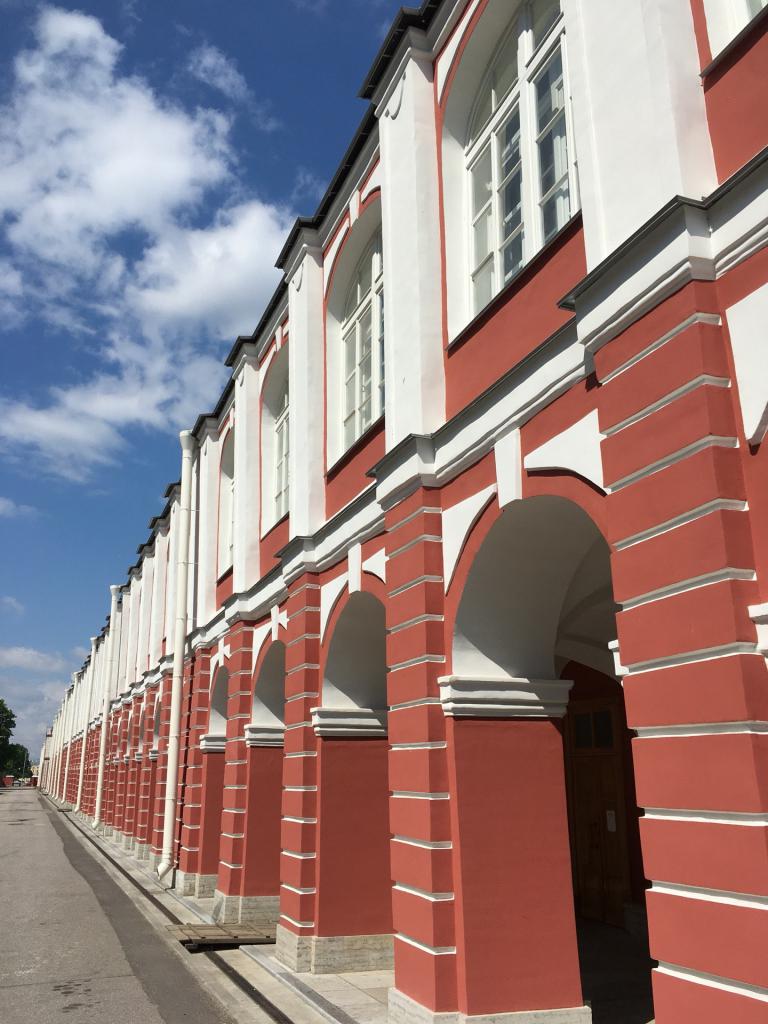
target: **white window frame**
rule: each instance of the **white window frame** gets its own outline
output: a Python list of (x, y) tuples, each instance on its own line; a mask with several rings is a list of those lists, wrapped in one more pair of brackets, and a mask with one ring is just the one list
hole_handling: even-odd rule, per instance
[[(233, 568), (234, 556), (235, 475), (234, 468), (234, 433), (230, 430), (225, 437), (219, 453), (219, 475), (218, 528), (219, 532), (218, 551), (217, 580)], [(225, 445), (232, 445), (232, 475), (225, 474), (223, 469)]]
[[(534, 46), (532, 2), (522, 3), (489, 64), (489, 72), (483, 80), (469, 118), (465, 153), (466, 203), (468, 232), (467, 251), (467, 282), (469, 309), (472, 316), (477, 315), (571, 218), (579, 209), (577, 173), (562, 10), (538, 44)], [(567, 151), (566, 168), (562, 177), (542, 197), (540, 182), (539, 141), (560, 115), (556, 114), (540, 134), (537, 124), (537, 84), (559, 50), (562, 63), (565, 133)], [(519, 159), (521, 178), (521, 208), (522, 262), (504, 281), (503, 252), (509, 240), (502, 237), (501, 190), (512, 174), (500, 180), (500, 158), (503, 130), (517, 110), (520, 118)], [(497, 59), (514, 33), (518, 36), (518, 56), (517, 80), (506, 93), (474, 139), (469, 139), (478, 108), (496, 66)], [(568, 215), (548, 239), (544, 237), (542, 210), (543, 202), (563, 183), (567, 184), (569, 207)], [(472, 172), (490, 146), (492, 175), (490, 198), (477, 216), (474, 209)], [(490, 253), (482, 260), (476, 261), (474, 233), (475, 224), (487, 211), (490, 204)], [(487, 301), (477, 304), (475, 294), (475, 278), (493, 260), (493, 280)]]
[(273, 427), (274, 435), (273, 441), (274, 447), (273, 470), (273, 509), (274, 523), (278, 522), (289, 513), (289, 488), (290, 484), (289, 469), (290, 434), (290, 414), (288, 380), (286, 379), (282, 395), (281, 407), (275, 418)]
[(712, 57), (715, 58), (753, 19), (757, 17), (768, 4), (768, 0), (704, 0), (707, 31)]
[[(358, 290), (354, 306), (341, 322), (340, 343), (341, 451), (346, 453), (384, 414), (384, 285), (381, 229), (378, 229), (355, 269), (345, 299), (345, 312), (348, 308), (353, 290)], [(366, 358), (364, 322), (369, 314), (371, 319), (370, 356), (370, 377), (367, 383), (368, 395), (362, 369)], [(359, 291), (362, 271), (368, 264), (370, 271), (370, 285), (364, 292)], [(355, 346), (351, 368), (348, 372), (347, 350), (350, 345)], [(364, 407), (370, 400), (370, 414), (365, 418)]]

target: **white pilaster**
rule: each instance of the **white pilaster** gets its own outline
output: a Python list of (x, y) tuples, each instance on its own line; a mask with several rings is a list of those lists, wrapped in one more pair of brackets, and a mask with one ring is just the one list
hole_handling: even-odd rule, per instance
[(234, 405), (237, 428), (235, 434), (235, 448), (233, 578), (233, 588), (236, 593), (246, 590), (258, 581), (260, 570), (259, 548), (261, 444), (258, 364), (253, 357), (245, 357), (236, 372)]
[(437, 147), (431, 60), (412, 52), (386, 101), (379, 108), (382, 193), (382, 219), (385, 302), (386, 447), (390, 449), (410, 433), (430, 433), (444, 421), (445, 386), (442, 338), (442, 309)]
[(292, 268), (289, 279), (289, 309), (290, 325), (289, 370), (290, 444), (289, 464), (291, 536), (312, 534), (324, 521), (324, 476), (323, 383), (324, 377), (323, 344), (323, 279), (321, 254), (318, 249), (306, 247)]

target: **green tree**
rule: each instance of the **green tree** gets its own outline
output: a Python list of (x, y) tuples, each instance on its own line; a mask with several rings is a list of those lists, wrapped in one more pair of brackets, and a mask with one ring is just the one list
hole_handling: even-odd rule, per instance
[(14, 714), (1, 697), (0, 700), (0, 771), (4, 771), (9, 753), (10, 739), (16, 724), (16, 719)]
[(12, 775), (16, 778), (24, 778), (29, 777), (30, 771), (30, 761), (28, 749), (24, 745), (16, 743), (10, 743), (8, 746), (8, 751), (4, 768), (4, 773)]

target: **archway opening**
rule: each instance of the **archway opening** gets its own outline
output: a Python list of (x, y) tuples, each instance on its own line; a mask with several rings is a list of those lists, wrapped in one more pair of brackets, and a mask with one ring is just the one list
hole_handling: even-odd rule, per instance
[[(387, 721), (385, 609), (380, 601), (368, 592), (351, 594), (339, 615), (329, 639), (324, 668), (321, 706), (313, 710), (313, 723), (318, 739), (318, 778), (317, 936), (334, 936), (333, 950), (338, 948), (343, 963), (348, 952), (347, 969), (377, 969), (392, 966), (392, 932)], [(317, 970), (323, 971), (322, 941), (316, 950)], [(367, 935), (364, 951), (357, 937)]]
[[(533, 840), (515, 868), (527, 876), (529, 894), (541, 883), (543, 892), (530, 903), (533, 914), (551, 915), (563, 952), (561, 963), (572, 962), (562, 977), (563, 998), (573, 998), (575, 956), (571, 908), (575, 905), (580, 989), (584, 1000), (591, 1003), (595, 1024), (645, 1024), (653, 1019), (642, 864), (629, 732), (613, 653), (616, 631), (609, 548), (594, 522), (572, 501), (544, 495), (516, 502), (503, 512), (486, 537), (469, 572), (455, 620), (450, 694), (458, 709), (453, 714), (489, 715), (507, 719), (507, 741), (527, 750), (527, 757), (500, 754), (499, 771), (516, 770), (518, 783), (541, 795), (533, 799), (529, 820), (509, 821), (509, 829), (534, 829)], [(530, 860), (540, 851), (543, 865), (558, 843), (569, 868), (558, 873), (557, 858), (548, 862), (549, 877)], [(533, 954), (526, 969), (544, 974), (548, 967)], [(556, 757), (551, 745), (553, 728), (560, 733)], [(528, 924), (531, 940), (537, 924)]]
[(239, 921), (270, 930), (277, 925), (279, 913), (281, 838), (281, 813), (283, 770), (283, 747), (285, 727), (285, 644), (273, 641), (266, 654), (254, 680), (251, 720), (245, 731), (247, 754), (247, 797), (244, 830), (244, 866), (240, 892)]
[(225, 761), (229, 695), (229, 671), (221, 665), (212, 677), (209, 705), (207, 732), (200, 739), (200, 752), (202, 763), (200, 797), (200, 818), (197, 839), (198, 852), (194, 894), (199, 898), (206, 899), (214, 896), (218, 874), (224, 787)]

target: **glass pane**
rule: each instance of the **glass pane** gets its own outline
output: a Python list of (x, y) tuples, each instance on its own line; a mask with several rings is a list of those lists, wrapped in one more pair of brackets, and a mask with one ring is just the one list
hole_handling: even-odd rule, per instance
[(356, 361), (355, 354), (355, 333), (353, 329), (344, 339), (345, 359), (345, 377), (354, 371)]
[(556, 112), (564, 108), (564, 96), (561, 53), (559, 51), (536, 82), (537, 106), (537, 122), (539, 133), (543, 130)]
[(482, 88), (482, 92), (477, 99), (477, 103), (470, 128), (469, 137), (470, 142), (476, 138), (490, 117), (492, 112), (492, 82), (487, 78)]
[(494, 69), (494, 86), (495, 98), (494, 109), (500, 104), (517, 80), (518, 76), (518, 32), (516, 26), (508, 36), (498, 56), (496, 65)]
[(521, 231), (506, 247), (503, 251), (503, 271), (505, 284), (522, 266), (523, 262), (523, 234)]
[(370, 349), (361, 362), (360, 367), (360, 373), (361, 387), (364, 389), (370, 386), (371, 376), (371, 371), (372, 363)]
[(355, 418), (352, 416), (344, 422), (344, 442), (345, 448), (349, 448), (356, 438), (355, 425)]
[(542, 137), (539, 143), (540, 181), (541, 194), (544, 195), (567, 174), (567, 150), (566, 127), (564, 115), (560, 115), (558, 119)]
[(372, 404), (369, 397), (361, 406), (360, 417), (360, 424), (361, 432), (365, 430), (372, 422)]
[(492, 159), (490, 146), (489, 145), (471, 169), (473, 203), (472, 208), (473, 220), (490, 199), (492, 188)]
[(594, 712), (593, 717), (594, 741), (594, 747), (601, 749), (612, 749), (613, 745), (613, 726), (611, 712), (607, 709)]
[(515, 111), (511, 118), (505, 124), (500, 135), (500, 179), (504, 180), (513, 169), (520, 161), (520, 122), (519, 111)]
[(491, 237), (492, 233), (492, 210), (489, 208), (487, 212), (481, 216), (473, 228), (474, 247), (474, 257), (473, 266), (476, 267), (481, 264), (491, 251), (492, 241)]
[(573, 729), (575, 749), (590, 749), (592, 746), (592, 715), (589, 713), (574, 714)]
[(355, 377), (353, 376), (346, 381), (345, 388), (345, 411), (348, 416), (354, 413), (356, 406), (356, 384)]
[(502, 240), (511, 236), (521, 224), (522, 216), (521, 177), (519, 170), (509, 180), (502, 190)]
[(359, 277), (360, 299), (361, 301), (371, 288), (372, 272), (373, 248), (371, 248), (364, 258), (360, 268)]
[(553, 193), (542, 206), (542, 227), (545, 241), (560, 229), (567, 221), (570, 215), (570, 209), (568, 185), (566, 181), (562, 186)]
[(372, 316), (371, 307), (368, 305), (360, 320), (360, 360), (361, 364), (366, 358), (370, 366), (370, 360), (372, 333)]
[(352, 315), (358, 304), (357, 277), (356, 277), (348, 293), (345, 309), (345, 319), (348, 319)]
[(486, 306), (492, 297), (493, 293), (493, 261), (489, 260), (487, 264), (476, 274), (473, 280), (474, 309), (477, 313)]
[(532, 12), (534, 47), (538, 46), (549, 30), (553, 25), (559, 16), (560, 12), (560, 0), (534, 0)]

